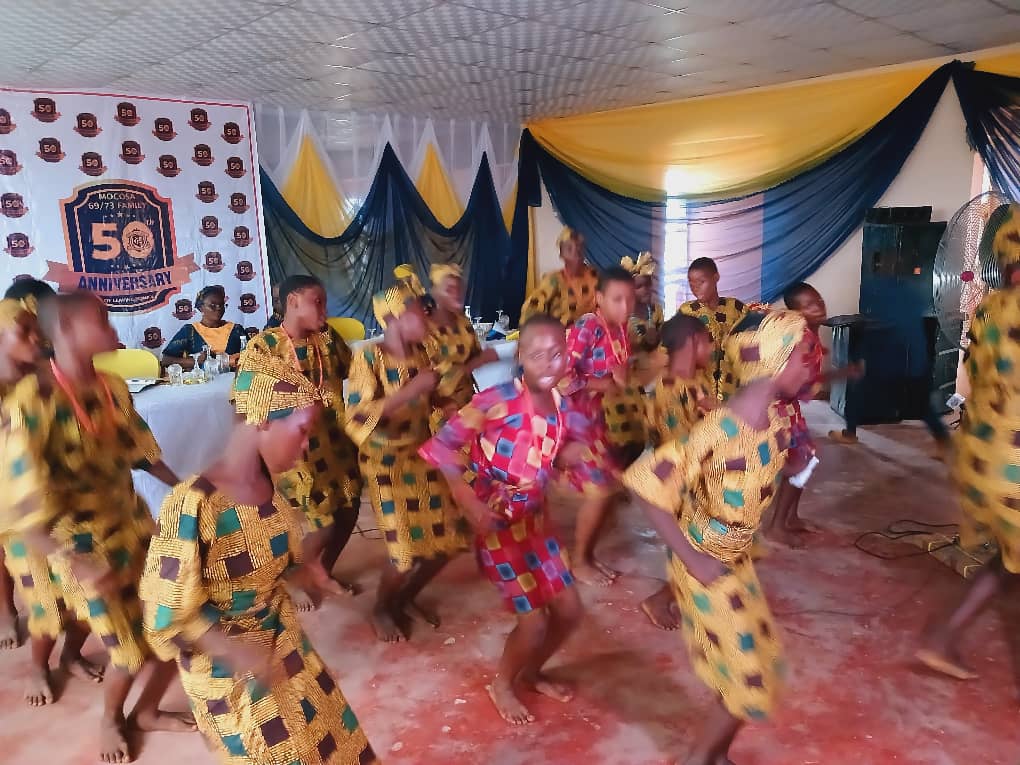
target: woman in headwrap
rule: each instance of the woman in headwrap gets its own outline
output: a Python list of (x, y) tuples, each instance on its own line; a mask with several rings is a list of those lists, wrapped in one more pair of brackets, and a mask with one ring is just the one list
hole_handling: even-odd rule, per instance
[(962, 547), (972, 550), (990, 542), (997, 546), (997, 554), (976, 574), (963, 600), (926, 635), (925, 646), (916, 653), (917, 659), (930, 668), (958, 679), (972, 679), (978, 676), (963, 663), (957, 648), (963, 633), (998, 594), (1008, 592), (1020, 579), (1020, 460), (1017, 455), (1020, 429), (1020, 335), (1016, 330), (1020, 325), (1020, 205), (1014, 204), (993, 215), (1002, 223), (987, 235), (992, 241), (992, 250), (1002, 274), (1002, 287), (989, 293), (976, 310), (969, 331), (970, 343), (964, 359), (971, 389), (955, 444), (953, 475), (963, 512), (960, 531)]
[(337, 593), (341, 591), (316, 559), (302, 564), (302, 519), (275, 491), (270, 476), (284, 472), (296, 463), (328, 396), (283, 358), (263, 353), (246, 353), (234, 383), (234, 400), (239, 419), (221, 458), (202, 473), (177, 485), (161, 508), (158, 534), (152, 539), (141, 584), (146, 634), (155, 653), (165, 660), (175, 659), (199, 727), (220, 762), (231, 765), (299, 762), (329, 765), (360, 765), (378, 762), (350, 706), (301, 627), (284, 579), (298, 579), (306, 591)]
[(565, 327), (569, 327), (580, 317), (595, 310), (595, 299), (598, 283), (598, 273), (584, 261), (584, 238), (581, 233), (569, 227), (564, 227), (556, 242), (563, 265), (562, 269), (544, 274), (535, 288), (527, 297), (522, 308), (520, 320), (522, 325), (531, 315), (548, 314), (559, 320)]
[[(24, 698), (31, 706), (40, 706), (54, 702), (49, 667), (50, 657), (61, 631), (66, 633), (60, 660), (61, 669), (78, 677), (96, 682), (102, 681), (103, 668), (86, 661), (80, 653), (88, 632), (85, 627), (64, 613), (61, 590), (53, 577), (47, 559), (29, 550), (17, 534), (4, 534), (8, 519), (0, 519), (0, 539), (3, 543), (0, 571), (0, 648), (16, 648), (18, 641), (13, 596), (15, 589), (27, 613), (27, 625), (31, 643), (32, 669), (27, 680)], [(35, 299), (30, 295), (22, 300), (0, 299), (0, 397), (6, 396), (20, 379), (34, 371), (38, 362), (40, 348), (38, 326), (35, 316)]]
[(772, 712), (784, 664), (778, 638), (750, 556), (753, 538), (784, 468), (786, 450), (783, 426), (772, 418), (772, 405), (779, 397), (793, 395), (807, 382), (810, 371), (804, 360), (806, 322), (798, 314), (782, 311), (763, 316), (758, 326), (732, 335), (740, 387), (727, 403), (705, 415), (691, 430), (686, 442), (673, 441), (644, 456), (625, 473), (624, 480), (670, 549), (668, 574), (681, 613), (682, 629), (692, 665), (699, 678), (720, 695), (721, 705), (708, 717), (687, 764), (707, 765), (724, 762), (733, 739), (745, 721), (765, 719)]
[(436, 406), (430, 419), (431, 432), (436, 434), (448, 417), (469, 403), (474, 393), (473, 373), (479, 366), (499, 360), (494, 349), (482, 349), (471, 323), (464, 313), (464, 285), (460, 267), (452, 264), (434, 264), (430, 271), (431, 291), (434, 307), (428, 318), (428, 333), (423, 344), (433, 370), (440, 376), (434, 396)]
[(223, 320), (226, 306), (226, 296), (224, 288), (219, 285), (210, 285), (200, 290), (194, 303), (201, 315), (200, 321), (187, 324), (178, 331), (164, 349), (162, 360), (163, 365), (180, 364), (186, 372), (205, 363), (204, 349), (207, 345), (212, 356), (224, 353), (228, 355), (231, 368), (236, 368), (238, 357), (240, 353), (245, 330), (241, 325)]
[(413, 607), (434, 625), (439, 623), (435, 614), (425, 614), (414, 600), (453, 555), (467, 547), (466, 523), (454, 505), (440, 473), (418, 456), (418, 449), (430, 438), (429, 419), (439, 375), (432, 370), (421, 344), (426, 335), (426, 318), (419, 298), (411, 296), (397, 285), (376, 294), (373, 301), (376, 319), (386, 329), (382, 341), (355, 353), (350, 371), (344, 415), (345, 429), (360, 451), (359, 462), (378, 525), (387, 546), (389, 561), (383, 572), (372, 617), (377, 636), (385, 642), (396, 642), (407, 636), (406, 611)]

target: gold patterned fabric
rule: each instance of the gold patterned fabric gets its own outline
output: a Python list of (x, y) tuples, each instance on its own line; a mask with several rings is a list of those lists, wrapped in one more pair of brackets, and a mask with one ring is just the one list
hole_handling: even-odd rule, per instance
[(807, 336), (808, 329), (805, 319), (796, 311), (771, 311), (762, 320), (757, 329), (731, 334), (727, 340), (726, 356), (733, 360), (735, 378), (740, 386), (744, 386), (757, 379), (776, 376), (783, 370), (794, 350)]
[(963, 511), (961, 542), (965, 548), (975, 548), (991, 540), (998, 545), (1006, 570), (1020, 574), (1020, 453), (1017, 446), (1020, 441), (1020, 302), (1016, 287), (991, 292), (978, 307), (970, 327), (970, 341), (965, 360), (971, 391), (955, 442), (953, 473)]
[(647, 414), (653, 445), (657, 447), (674, 440), (685, 439), (696, 422), (700, 420), (704, 413), (699, 404), (703, 399), (714, 397), (714, 393), (706, 386), (704, 379), (699, 377), (691, 379), (671, 378), (664, 378), (657, 381), (652, 394), (648, 399)]
[(358, 450), (343, 429), (343, 413), (342, 382), (348, 375), (351, 362), (351, 351), (343, 340), (331, 327), (302, 340), (292, 341), (283, 327), (268, 330), (253, 338), (242, 360), (242, 370), (249, 354), (266, 354), (297, 370), (314, 388), (321, 386), (330, 402), (321, 412), (309, 437), (308, 448), (302, 458), (290, 471), (275, 477), (277, 488), (291, 504), (302, 512), (312, 529), (324, 528), (334, 524), (336, 512), (357, 513), (364, 484), (358, 466)]
[[(146, 634), (155, 654), (165, 660), (175, 660), (195, 718), (211, 750), (224, 765), (262, 765), (299, 762), (305, 765), (366, 765), (378, 762), (355, 715), (333, 677), (303, 631), (283, 578), (289, 567), (300, 561), (301, 522), (281, 496), (262, 506), (235, 504), (201, 475), (176, 486), (161, 508), (159, 529), (150, 546), (141, 585)], [(266, 687), (249, 674), (234, 675), (223, 658), (200, 651), (195, 643), (214, 626), (238, 642), (261, 645), (272, 650), (272, 684)]]
[(30, 636), (38, 638), (47, 637), (57, 639), (63, 628), (63, 597), (57, 576), (53, 573), (46, 557), (32, 553), (18, 535), (8, 535), (4, 544), (5, 564), (12, 578), (18, 598), (27, 611), (27, 628)]
[(995, 232), (993, 242), (993, 252), (999, 265), (1003, 267), (1020, 263), (1020, 204), (1014, 203), (1009, 205), (1006, 213)]
[(355, 354), (349, 377), (345, 415), (346, 430), (360, 451), (360, 465), (379, 527), (383, 534), (391, 562), (399, 571), (409, 571), (417, 561), (452, 555), (466, 549), (468, 540), (466, 522), (457, 510), (442, 477), (418, 455), (418, 449), (430, 438), (429, 417), (431, 402), (424, 397), (414, 399), (388, 415), (383, 414), (384, 400), (430, 365), (422, 349), (403, 359), (395, 358), (380, 346), (370, 346)]
[(373, 297), (373, 312), (377, 322), (382, 329), (386, 328), (388, 318), (398, 318), (406, 309), (407, 303), (420, 295), (404, 282), (400, 282), (376, 293)]
[(584, 266), (582, 273), (576, 277), (571, 277), (562, 270), (551, 272), (543, 275), (533, 291), (527, 297), (521, 311), (521, 324), (533, 315), (543, 313), (549, 314), (561, 322), (565, 327), (569, 327), (580, 317), (595, 310), (595, 298), (598, 282), (598, 274), (588, 266)]
[(775, 420), (763, 431), (752, 430), (725, 406), (706, 414), (691, 430), (686, 440), (673, 440), (643, 456), (624, 475), (624, 485), (650, 504), (673, 513), (691, 546), (722, 561), (729, 571), (706, 587), (693, 578), (676, 556), (671, 556), (667, 571), (682, 616), (683, 630), (692, 663), (701, 680), (718, 692), (730, 713), (742, 719), (763, 719), (772, 711), (782, 669), (782, 656), (773, 621), (755, 574), (751, 556), (756, 531), (778, 485), (786, 458), (785, 432)]
[(655, 263), (650, 252), (646, 251), (641, 251), (635, 259), (629, 256), (624, 256), (620, 262), (621, 267), (629, 272), (635, 277), (654, 276), (656, 269)]
[(693, 577), (676, 556), (671, 556), (667, 569), (669, 582), (680, 611), (683, 636), (695, 674), (709, 687), (716, 691), (730, 714), (739, 719), (752, 721), (766, 719), (772, 714), (785, 674), (783, 651), (773, 619), (750, 557), (744, 556), (734, 562), (729, 571), (706, 586)]
[[(4, 399), (2, 419), (6, 435), (3, 462), (2, 528), (17, 534), (35, 527), (46, 527), (62, 550), (90, 557), (111, 568), (119, 588), (117, 596), (101, 596), (91, 584), (77, 581), (65, 557), (57, 553), (49, 559), (68, 606), (99, 637), (109, 652), (112, 666), (134, 672), (142, 666), (147, 652), (141, 634), (141, 607), (136, 593), (147, 543), (154, 527), (149, 511), (135, 492), (130, 469), (157, 463), (162, 456), (150, 430), (134, 409), (126, 384), (119, 378), (99, 373), (99, 383), (74, 393), (96, 432), (78, 421), (70, 397), (46, 374), (28, 376)], [(114, 405), (109, 409), (104, 390), (109, 389)]]
[(447, 277), (462, 278), (463, 272), (460, 266), (455, 264), (432, 264), (430, 268), (429, 276), (432, 287), (438, 287), (441, 281)]
[(684, 303), (678, 308), (679, 313), (695, 317), (703, 323), (710, 332), (714, 347), (711, 367), (705, 374), (717, 398), (722, 401), (726, 400), (736, 389), (736, 379), (725, 354), (725, 343), (733, 327), (740, 322), (746, 313), (745, 305), (738, 299), (729, 297), (721, 297), (717, 306), (713, 308), (696, 300)]
[(433, 434), (439, 431), (446, 419), (445, 408), (451, 405), (458, 410), (469, 403), (475, 391), (473, 377), (465, 369), (465, 364), (480, 354), (482, 350), (476, 333), (465, 315), (456, 313), (453, 326), (440, 326), (430, 322), (424, 346), (429, 363), (440, 379), (433, 397), (436, 404), (432, 411), (430, 419), (430, 429)]
[(14, 326), (19, 316), (25, 312), (34, 313), (35, 311), (24, 301), (7, 298), (5, 299), (0, 299), (0, 331), (8, 329)]

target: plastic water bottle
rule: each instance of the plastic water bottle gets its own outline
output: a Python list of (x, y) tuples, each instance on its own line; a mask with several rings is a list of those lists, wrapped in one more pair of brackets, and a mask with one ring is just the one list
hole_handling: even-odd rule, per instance
[(248, 338), (246, 334), (242, 335), (240, 343), (241, 352), (244, 352), (246, 350), (248, 343)]
[(472, 316), (471, 309), (470, 305), (465, 305), (464, 308), (464, 312), (469, 321), (472, 321)]

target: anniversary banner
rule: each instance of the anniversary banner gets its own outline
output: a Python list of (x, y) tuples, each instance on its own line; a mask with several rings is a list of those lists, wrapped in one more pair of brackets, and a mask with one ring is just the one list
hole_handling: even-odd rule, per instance
[(199, 320), (194, 298), (200, 288), (222, 284), (227, 294), (226, 320), (261, 329), (270, 309), (252, 107), (243, 103), (217, 103), (91, 93), (40, 92), (0, 89), (0, 290), (28, 276), (45, 280), (59, 290), (88, 289), (103, 299), (124, 345), (159, 351), (185, 323)]

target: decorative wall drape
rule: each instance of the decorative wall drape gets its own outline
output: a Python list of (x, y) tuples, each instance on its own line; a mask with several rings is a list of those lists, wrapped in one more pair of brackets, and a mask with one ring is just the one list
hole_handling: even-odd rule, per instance
[(1020, 77), (1011, 77), (998, 74), (961, 69), (954, 74), (954, 82), (967, 124), (968, 138), (985, 163), (994, 186), (1015, 200), (1020, 200)]
[(266, 172), (262, 175), (266, 230), (272, 278), (278, 280), (291, 273), (310, 273), (321, 279), (327, 286), (330, 316), (354, 316), (369, 326), (376, 326), (371, 309), (372, 294), (393, 281), (392, 269), (400, 263), (412, 263), (426, 285), (430, 265), (436, 262), (455, 263), (465, 268), (466, 300), (475, 314), (494, 317), (500, 308), (516, 317), (523, 299), (528, 255), (514, 261), (487, 157), (483, 156), (468, 202), (460, 219), (450, 227), (442, 225), (428, 207), (389, 145), (385, 146), (371, 189), (347, 229), (337, 237), (324, 237), (311, 230), (286, 202)]

